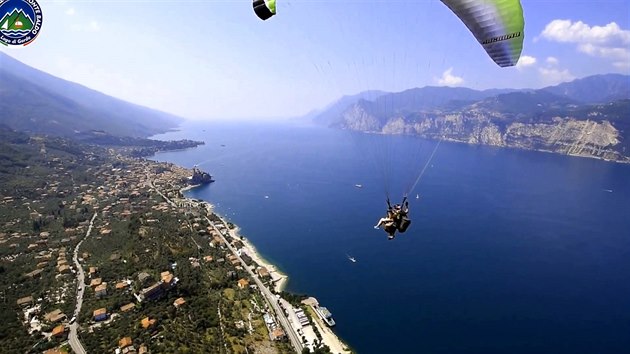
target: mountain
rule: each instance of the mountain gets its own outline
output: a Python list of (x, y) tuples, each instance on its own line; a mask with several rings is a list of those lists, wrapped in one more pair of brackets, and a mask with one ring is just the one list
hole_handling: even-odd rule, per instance
[(625, 75), (615, 74), (608, 74), (604, 75), (599, 75), (591, 76), (558, 85), (545, 88), (542, 90), (578, 101), (585, 103), (603, 103), (623, 99), (630, 98), (630, 77)]
[(410, 134), (436, 139), (442, 139), (467, 143), (540, 150), (573, 155), (603, 158), (623, 162), (630, 162), (630, 81), (628, 76), (618, 75), (598, 75), (559, 85), (536, 90), (493, 90), (479, 91), (466, 88), (432, 87), (417, 88), (397, 93), (384, 94), (374, 100), (361, 99), (349, 105), (340, 114), (337, 106), (334, 111), (323, 112), (319, 115), (337, 115), (328, 126), (351, 130), (389, 134)]
[(387, 93), (383, 91), (373, 90), (369, 90), (353, 95), (347, 95), (332, 103), (320, 110), (314, 110), (301, 118), (305, 120), (310, 120), (315, 123), (328, 126), (336, 122), (340, 118), (339, 117), (347, 107), (361, 100), (374, 100)]
[(183, 119), (177, 116), (127, 102), (104, 94), (81, 85), (58, 78), (28, 66), (0, 52), (0, 124), (4, 124), (15, 130), (36, 133), (64, 136), (71, 136), (79, 132), (98, 130), (119, 136), (145, 137), (167, 131), (177, 126)]

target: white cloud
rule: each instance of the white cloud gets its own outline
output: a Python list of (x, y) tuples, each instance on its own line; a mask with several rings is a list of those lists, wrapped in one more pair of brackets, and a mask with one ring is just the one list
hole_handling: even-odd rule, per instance
[(541, 34), (542, 37), (549, 40), (558, 42), (579, 43), (590, 43), (605, 44), (618, 42), (628, 44), (630, 43), (630, 31), (621, 29), (614, 21), (604, 26), (590, 26), (581, 21), (573, 22), (570, 20), (552, 20), (545, 28)]
[(531, 56), (524, 55), (520, 57), (520, 58), (516, 65), (516, 69), (520, 69), (531, 66), (535, 64), (537, 60), (536, 58)]
[(545, 28), (540, 36), (548, 40), (563, 43), (573, 43), (577, 45), (577, 50), (588, 55), (604, 58), (613, 61), (613, 65), (620, 67), (624, 67), (628, 66), (627, 62), (630, 61), (630, 30), (625, 30), (621, 28), (614, 21), (604, 26), (591, 26), (580, 21), (574, 22), (570, 20), (552, 20)]
[(452, 67), (443, 72), (443, 73), (441, 78), (436, 78), (436, 80), (439, 85), (446, 86), (456, 86), (462, 84), (465, 80), (461, 77), (457, 77), (459, 76), (452, 75), (453, 68)]
[(70, 16), (74, 15), (76, 12), (74, 8), (68, 8), (65, 13)]
[(551, 56), (546, 58), (546, 62), (550, 65), (556, 65), (560, 62), (559, 61), (556, 57)]
[(565, 70), (554, 68), (539, 68), (538, 70), (543, 82), (548, 85), (553, 85), (574, 80), (575, 76), (570, 73), (568, 69), (563, 69)]

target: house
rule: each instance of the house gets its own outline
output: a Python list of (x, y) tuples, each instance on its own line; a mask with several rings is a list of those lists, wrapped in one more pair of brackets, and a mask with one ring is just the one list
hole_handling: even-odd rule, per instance
[(52, 331), (52, 336), (57, 337), (61, 337), (65, 336), (66, 332), (66, 328), (63, 324), (55, 327)]
[(126, 312), (131, 310), (135, 308), (135, 304), (133, 303), (128, 303), (130, 304), (123, 305), (120, 309), (121, 312)]
[(146, 317), (141, 320), (141, 326), (145, 329), (151, 328), (156, 322), (156, 319), (151, 319), (148, 317)]
[(162, 295), (162, 288), (160, 283), (156, 283), (151, 286), (142, 290), (141, 292), (141, 296), (147, 300), (151, 300), (157, 298)]
[(91, 280), (90, 285), (92, 287), (96, 287), (100, 285), (101, 285), (102, 281), (102, 278), (96, 278)]
[(58, 272), (62, 274), (65, 274), (70, 272), (70, 267), (67, 265), (62, 265), (57, 267)]
[(97, 273), (98, 271), (98, 267), (92, 267), (94, 266), (90, 267), (89, 268), (89, 275), (91, 276)]
[(260, 267), (257, 271), (259, 276), (262, 278), (269, 277), (270, 275), (268, 270), (264, 267)]
[(238, 281), (238, 287), (242, 289), (247, 288), (247, 287), (249, 284), (249, 282), (245, 279), (243, 278)]
[(213, 257), (208, 255), (209, 256), (206, 256), (203, 258), (205, 262), (211, 262), (213, 259)]
[(33, 297), (31, 296), (27, 296), (29, 297), (23, 297), (17, 300), (17, 305), (20, 306), (24, 306), (31, 305), (33, 302)]
[(66, 318), (66, 315), (59, 309), (57, 309), (44, 315), (44, 319), (49, 322), (55, 323), (61, 321)]
[(68, 353), (65, 349), (61, 348), (55, 348), (51, 349), (44, 351), (44, 354), (68, 354)]
[(94, 321), (101, 321), (106, 320), (108, 316), (106, 308), (101, 308), (94, 311), (93, 314)]
[(173, 280), (173, 275), (168, 271), (166, 271), (161, 273), (161, 277), (162, 283), (165, 287), (169, 287), (172, 284)]
[(118, 290), (126, 288), (126, 287), (130, 285), (128, 283), (123, 281), (124, 282), (118, 282), (115, 286), (116, 289)]
[(276, 327), (271, 333), (270, 336), (271, 340), (278, 341), (276, 340), (281, 340), (287, 337), (284, 331), (280, 327)]
[(40, 274), (44, 271), (41, 269), (37, 269), (33, 271), (24, 275), (27, 277), (33, 278), (38, 278), (42, 275)]
[(124, 348), (129, 346), (133, 344), (131, 337), (125, 337), (120, 340), (119, 341), (119, 348), (123, 349)]
[(107, 285), (106, 283), (102, 283), (102, 284), (96, 287), (95, 290), (95, 295), (98, 299), (107, 295), (106, 285)]
[(173, 304), (176, 308), (178, 308), (182, 306), (187, 301), (183, 300), (185, 299), (181, 297), (177, 299), (176, 299)]

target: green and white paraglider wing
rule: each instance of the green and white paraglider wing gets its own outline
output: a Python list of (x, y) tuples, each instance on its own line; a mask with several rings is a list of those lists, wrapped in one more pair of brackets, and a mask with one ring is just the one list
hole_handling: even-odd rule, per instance
[(515, 66), (518, 61), (522, 50), (524, 35), (524, 23), (523, 12), (520, 0), (440, 0), (460, 18), (484, 48), (490, 57), (501, 67)]
[(270, 18), (276, 14), (276, 0), (253, 0), (253, 7), (256, 14), (261, 20), (266, 20)]

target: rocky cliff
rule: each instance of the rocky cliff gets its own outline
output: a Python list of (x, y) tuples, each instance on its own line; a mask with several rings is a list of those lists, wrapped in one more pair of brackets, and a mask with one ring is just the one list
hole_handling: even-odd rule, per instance
[[(620, 77), (621, 81), (617, 80), (610, 86), (614, 88), (613, 93), (598, 92), (599, 96), (622, 97), (618, 100), (604, 103), (586, 103), (568, 95), (560, 95), (547, 88), (540, 90), (526, 90), (503, 93), (475, 101), (449, 101), (442, 98), (443, 104), (418, 106), (411, 110), (408, 104), (402, 108), (395, 105), (379, 105), (377, 101), (358, 101), (348, 107), (331, 126), (350, 130), (388, 134), (406, 134), (419, 135), (426, 138), (495, 146), (537, 150), (571, 155), (597, 158), (630, 163), (630, 99), (624, 97), (628, 91), (622, 83), (627, 81), (628, 77)], [(563, 90), (571, 92), (569, 84), (563, 84)], [(409, 92), (390, 95), (410, 95)], [(382, 95), (381, 100), (388, 99)], [(388, 102), (396, 101), (395, 97)], [(584, 81), (578, 83), (583, 86)]]

